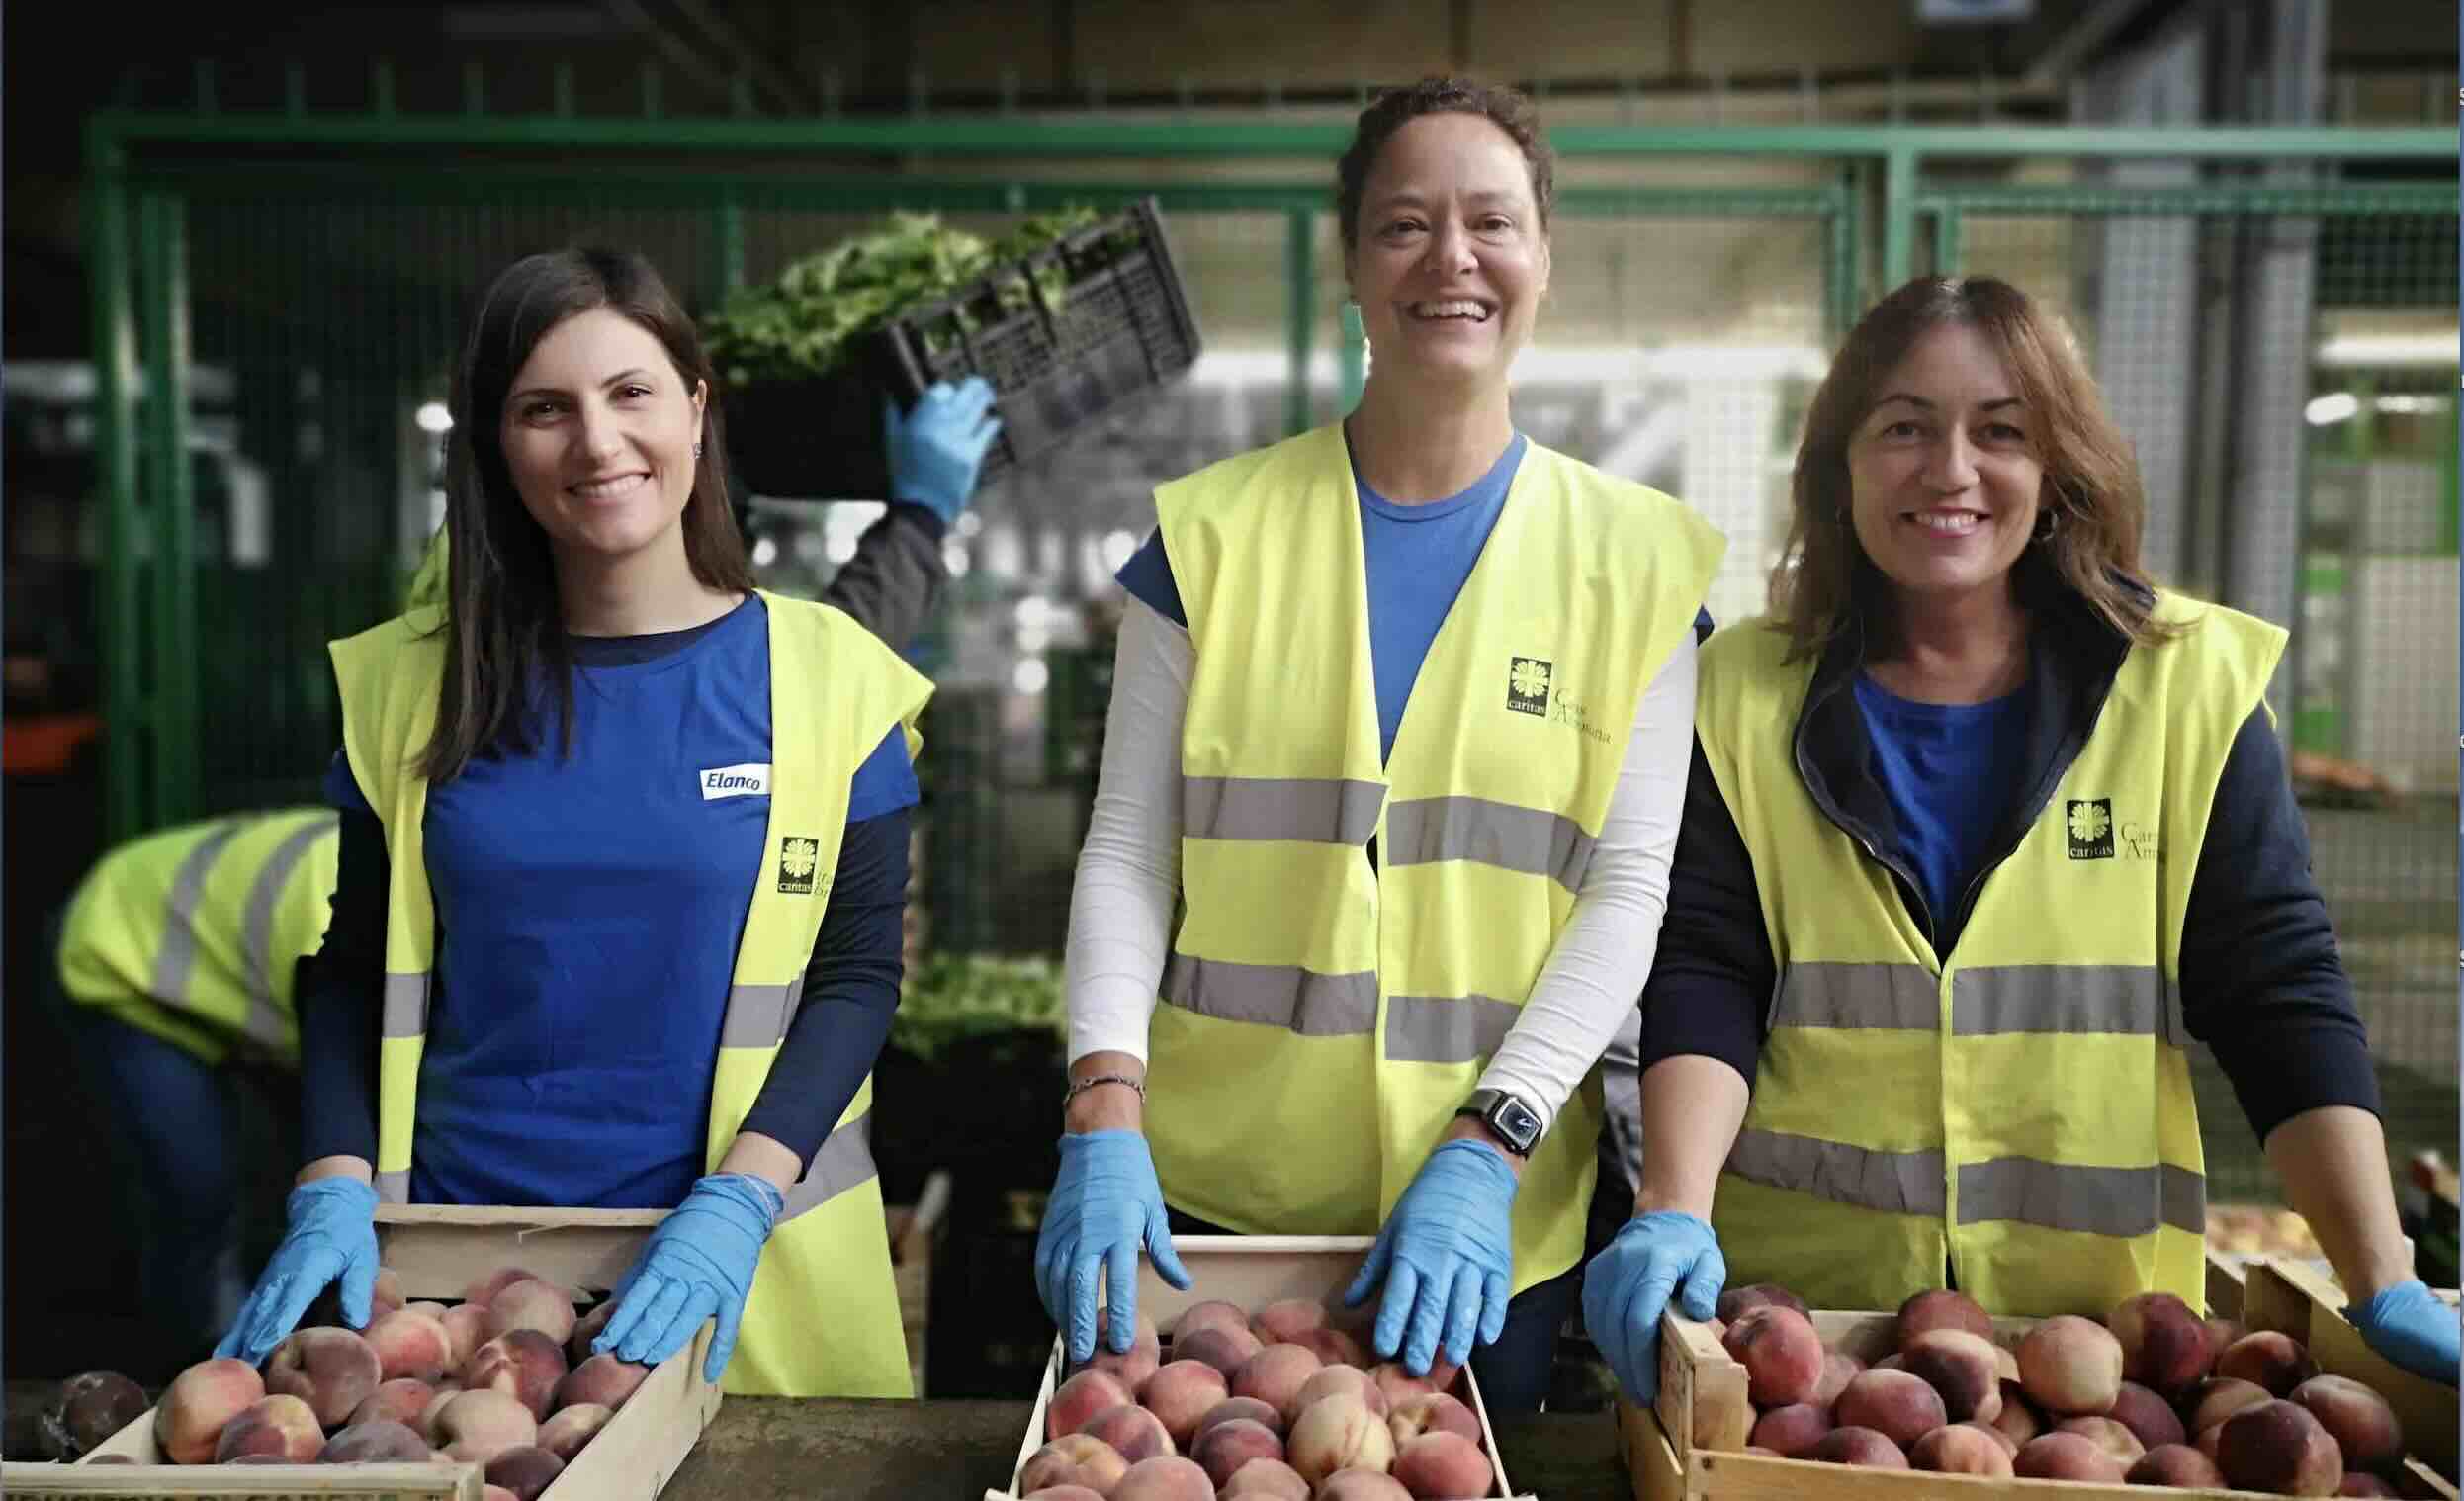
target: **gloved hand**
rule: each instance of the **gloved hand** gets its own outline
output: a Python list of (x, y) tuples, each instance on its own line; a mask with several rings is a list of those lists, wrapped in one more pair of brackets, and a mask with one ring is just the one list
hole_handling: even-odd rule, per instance
[(374, 1287), (380, 1267), (373, 1217), (379, 1198), (373, 1185), (339, 1175), (316, 1180), (294, 1188), (286, 1199), (287, 1230), (229, 1330), (215, 1349), (214, 1356), (235, 1358), (257, 1366), (289, 1335), (315, 1297), (339, 1279), (340, 1315), (352, 1328), (364, 1328), (371, 1319)]
[(1585, 1327), (1631, 1400), (1647, 1405), (1656, 1394), (1661, 1315), (1674, 1290), (1683, 1316), (1703, 1321), (1713, 1316), (1728, 1271), (1712, 1226), (1698, 1216), (1678, 1211), (1656, 1211), (1631, 1219), (1587, 1267), (1582, 1280)]
[(2435, 1296), (2422, 1280), (2415, 1280), (2386, 1288), (2362, 1304), (2345, 1309), (2349, 1320), (2374, 1352), (2408, 1371), (2454, 1386), (2459, 1382), (2459, 1312)]
[(688, 1344), (704, 1320), (716, 1316), (718, 1329), (705, 1357), (704, 1380), (717, 1384), (731, 1357), (762, 1248), (785, 1204), (777, 1187), (750, 1174), (719, 1173), (698, 1178), (683, 1201), (653, 1230), (642, 1254), (614, 1291), (615, 1310), (590, 1347), (597, 1353), (615, 1353), (620, 1360), (655, 1367)]
[(1147, 1141), (1141, 1132), (1121, 1128), (1063, 1135), (1060, 1140), (1061, 1167), (1041, 1223), (1035, 1256), (1035, 1280), (1045, 1310), (1065, 1332), (1067, 1359), (1075, 1366), (1093, 1357), (1097, 1315), (1097, 1272), (1101, 1268), (1106, 1280), (1107, 1343), (1115, 1353), (1127, 1352), (1134, 1338), (1138, 1252), (1142, 1244), (1161, 1277), (1176, 1288), (1187, 1289), (1191, 1283), (1172, 1245), (1165, 1208)]
[(994, 399), (994, 389), (980, 377), (971, 377), (954, 387), (945, 381), (929, 387), (903, 417), (893, 402), (885, 402), (884, 419), (893, 500), (921, 505), (933, 511), (945, 524), (953, 522), (971, 500), (984, 457), (1002, 428), (999, 418), (989, 415)]
[(1360, 1306), (1382, 1279), (1386, 1284), (1371, 1338), (1380, 1357), (1400, 1360), (1411, 1375), (1426, 1375), (1442, 1344), (1447, 1361), (1458, 1367), (1468, 1362), (1474, 1342), (1492, 1344), (1503, 1331), (1512, 1282), (1511, 1210), (1519, 1180), (1501, 1151), (1483, 1142), (1465, 1138), (1443, 1143), (1417, 1173), (1379, 1232), (1367, 1260), (1343, 1298), (1347, 1306)]

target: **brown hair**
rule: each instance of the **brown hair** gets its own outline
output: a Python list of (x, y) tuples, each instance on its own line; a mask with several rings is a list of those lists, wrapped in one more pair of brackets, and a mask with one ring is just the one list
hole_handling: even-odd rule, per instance
[(1466, 77), (1427, 77), (1415, 84), (1386, 91), (1359, 115), (1354, 137), (1339, 160), (1337, 204), (1341, 238), (1347, 251), (1356, 245), (1358, 221), (1365, 181), (1386, 141), (1407, 122), (1433, 113), (1461, 113), (1485, 118), (1513, 140), (1527, 162), (1541, 231), (1547, 229), (1553, 198), (1553, 153), (1544, 136), (1535, 105), (1527, 96), (1509, 87), (1484, 85)]
[(686, 558), (695, 577), (710, 588), (748, 592), (754, 586), (743, 540), (729, 502), (715, 379), (693, 323), (651, 263), (636, 252), (578, 247), (527, 256), (503, 270), (482, 295), (453, 376), (449, 406), (453, 420), (447, 458), (445, 536), (450, 555), (444, 617), (445, 659), (435, 731), (420, 759), (419, 773), (432, 782), (451, 781), (475, 754), (532, 751), (541, 744), (541, 695), (554, 698), (563, 754), (571, 751), (573, 695), (572, 651), (564, 625), (547, 534), (523, 505), (509, 474), (501, 443), (501, 410), (512, 382), (546, 333), (576, 314), (605, 307), (636, 322), (660, 342), (689, 392), (698, 381), (709, 394), (702, 419), (702, 452), (681, 521)]
[(1873, 411), (1887, 378), (1924, 335), (1944, 325), (1977, 329), (2008, 369), (2036, 425), (2035, 455), (2044, 468), (2037, 535), (2014, 566), (2014, 582), (2024, 599), (2074, 599), (2134, 644), (2155, 644), (2176, 633), (2151, 619), (2154, 587), (2139, 559), (2146, 499), (2132, 450), (2105, 410), (2097, 387), (2065, 328), (2016, 288), (1996, 278), (1925, 278), (1906, 283), (1878, 304), (1852, 330), (1812, 399), (1793, 472), (1791, 528), (1771, 584), (1771, 625), (1791, 637), (1790, 662), (1814, 657), (1855, 624), (1886, 643), (1894, 631), (1889, 582), (1865, 555), (1848, 517), (1851, 487), (1847, 451), (1854, 433)]

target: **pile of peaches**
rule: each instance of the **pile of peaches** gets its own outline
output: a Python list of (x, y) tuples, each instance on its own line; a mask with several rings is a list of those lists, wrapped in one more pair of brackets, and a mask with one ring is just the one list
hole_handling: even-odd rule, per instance
[(1757, 1284), (1723, 1292), (1712, 1326), (1729, 1357), (1745, 1369), (1751, 1410), (1723, 1418), (1697, 1402), (1697, 1446), (1874, 1467), (2186, 1488), (2211, 1487), (2299, 1496), (2404, 1496), (2403, 1436), (2390, 1403), (2363, 1383), (2320, 1372), (2301, 1343), (2282, 1333), (2246, 1331), (2230, 1319), (2202, 1319), (2178, 1296), (2152, 1292), (2125, 1299), (2102, 1321), (2068, 1314), (2038, 1322), (2008, 1348), (1995, 1343), (1992, 1322), (1977, 1302), (1957, 1290), (1933, 1289), (1911, 1296), (1897, 1312), (1892, 1353), (1872, 1363), (1824, 1345), (1803, 1301), (1782, 1286)]
[(1252, 1315), (1221, 1299), (1196, 1303), (1177, 1317), (1168, 1353), (1153, 1322), (1139, 1313), (1129, 1352), (1113, 1353), (1104, 1339), (1108, 1310), (1100, 1313), (1096, 1355), (1057, 1385), (1046, 1406), (1046, 1444), (1031, 1456), (1016, 1476), (1016, 1491), (1032, 1501), (1473, 1501), (1489, 1493), (1492, 1474), (1478, 1416), (1454, 1391), (1459, 1370), (1440, 1360), (1425, 1376), (1412, 1376), (1399, 1362), (1373, 1363), (1356, 1336), (1330, 1324), (1322, 1303), (1289, 1298), (1269, 1303)]
[(518, 1268), (504, 1268), (473, 1281), (459, 1304), (405, 1300), (391, 1269), (380, 1275), (372, 1319), (363, 1331), (329, 1324), (299, 1328), (268, 1356), (261, 1369), (237, 1359), (214, 1358), (190, 1367), (172, 1380), (154, 1410), (154, 1436), (164, 1461), (182, 1464), (450, 1462), (484, 1465), (486, 1501), (534, 1501), (648, 1376), (649, 1368), (588, 1350), (614, 1308), (612, 1299), (581, 1315), (573, 1293)]

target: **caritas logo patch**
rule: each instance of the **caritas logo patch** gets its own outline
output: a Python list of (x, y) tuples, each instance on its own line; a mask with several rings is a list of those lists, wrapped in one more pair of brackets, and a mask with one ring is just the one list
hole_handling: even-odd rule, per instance
[(763, 763), (748, 763), (699, 771), (701, 797), (706, 801), (748, 795), (767, 795), (770, 790), (771, 765)]

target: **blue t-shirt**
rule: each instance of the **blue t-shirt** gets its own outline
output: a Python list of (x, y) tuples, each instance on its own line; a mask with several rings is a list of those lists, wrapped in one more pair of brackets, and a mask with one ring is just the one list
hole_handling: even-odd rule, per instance
[(1914, 869), (1937, 934), (1943, 932), (2011, 802), (2022, 772), (2029, 716), (2025, 689), (1979, 704), (1928, 704), (1897, 697), (1860, 673), (1854, 680), (1855, 698), (1866, 720), (1872, 748), (1872, 770), (1897, 820), (1902, 848)]
[[(422, 832), (439, 931), (412, 1148), (413, 1202), (627, 1207), (672, 1207), (703, 1170), (716, 1048), (766, 835), (768, 794), (704, 795), (705, 771), (772, 763), (767, 607), (756, 597), (696, 631), (631, 639), (576, 638), (572, 758), (561, 759), (551, 712), (543, 748), (529, 754), (478, 757), (428, 796)], [(920, 795), (902, 732), (895, 727), (852, 778), (849, 823), (915, 805)], [(344, 810), (368, 807), (346, 763), (337, 756), (327, 793)]]
[[(1376, 494), (1353, 466), (1362, 521), (1369, 633), (1382, 757), (1389, 755), (1408, 698), (1429, 648), (1490, 537), (1528, 443), (1518, 432), (1490, 470), (1461, 492), (1439, 501), (1401, 505)], [(1158, 529), (1115, 575), (1127, 591), (1186, 629), (1187, 617)]]

